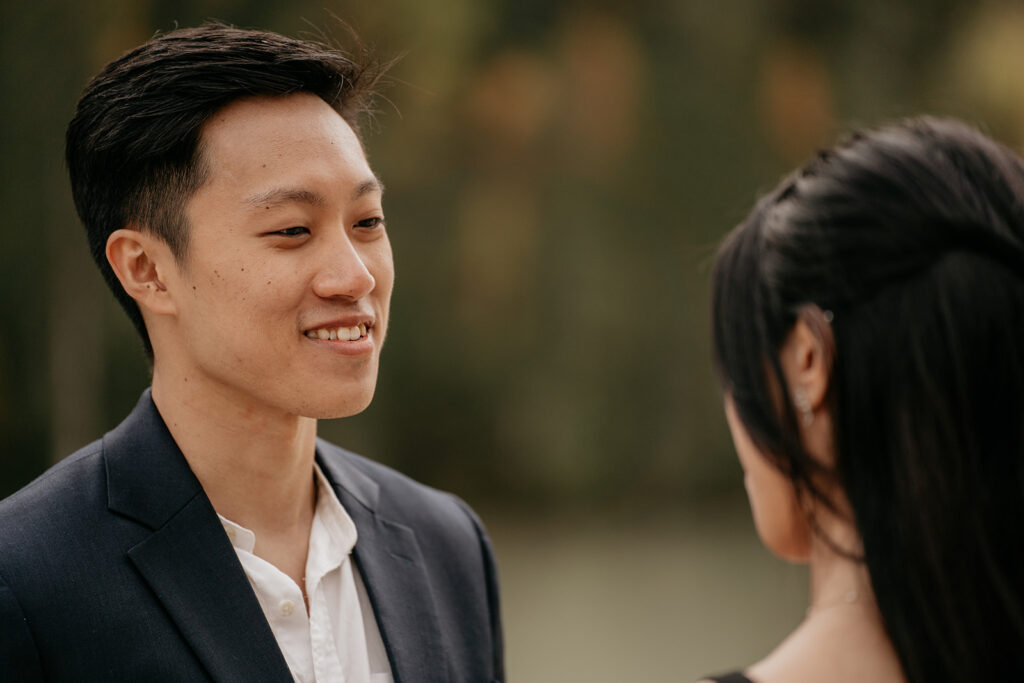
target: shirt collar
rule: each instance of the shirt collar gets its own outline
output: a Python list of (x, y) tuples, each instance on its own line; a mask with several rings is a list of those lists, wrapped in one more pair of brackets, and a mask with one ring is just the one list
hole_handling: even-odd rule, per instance
[[(314, 476), (317, 489), (317, 501), (310, 535), (306, 569), (307, 580), (318, 579), (342, 563), (352, 551), (357, 540), (356, 526), (342, 506), (329, 482), (318, 465), (314, 462)], [(253, 554), (255, 545), (255, 533), (219, 514), (217, 514), (234, 548)]]
[(306, 567), (307, 581), (315, 581), (333, 569), (341, 565), (354, 548), (357, 540), (357, 531), (355, 525), (339, 501), (332, 487), (319, 467), (315, 465), (315, 476), (317, 488), (317, 503), (310, 535), (309, 550)]
[(255, 534), (250, 530), (235, 523), (218, 513), (218, 516), (233, 547), (252, 554), (255, 544)]

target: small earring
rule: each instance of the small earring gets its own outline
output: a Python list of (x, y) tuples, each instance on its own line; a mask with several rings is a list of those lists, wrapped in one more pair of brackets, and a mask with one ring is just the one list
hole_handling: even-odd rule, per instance
[(793, 397), (795, 405), (801, 414), (801, 419), (804, 426), (810, 426), (814, 420), (814, 415), (809, 402), (806, 392), (801, 388), (796, 388), (793, 393)]

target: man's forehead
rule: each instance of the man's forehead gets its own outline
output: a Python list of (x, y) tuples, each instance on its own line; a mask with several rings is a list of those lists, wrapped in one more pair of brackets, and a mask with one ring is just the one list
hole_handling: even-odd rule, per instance
[[(204, 146), (237, 145), (246, 140), (248, 146), (264, 144), (282, 144), (310, 139), (318, 135), (335, 137), (348, 146), (357, 147), (362, 157), (362, 144), (351, 125), (335, 110), (318, 96), (310, 93), (295, 93), (282, 96), (253, 96), (232, 101), (212, 114), (200, 129), (200, 144)], [(238, 147), (235, 151), (247, 151)]]
[(317, 176), (344, 177), (345, 191), (360, 197), (372, 192), (382, 192), (383, 187), (370, 168), (361, 144), (353, 129), (336, 111), (315, 95), (303, 93), (279, 97), (253, 97), (231, 103), (212, 117), (202, 129), (200, 144), (201, 154), (210, 180), (250, 186), (244, 198), (246, 202), (264, 205), (289, 201), (315, 202), (312, 197), (301, 195), (309, 189), (303, 178)]

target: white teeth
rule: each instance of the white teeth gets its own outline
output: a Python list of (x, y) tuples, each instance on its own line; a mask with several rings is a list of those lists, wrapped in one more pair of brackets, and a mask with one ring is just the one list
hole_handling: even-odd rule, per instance
[(327, 328), (305, 331), (305, 336), (312, 339), (348, 341), (354, 341), (366, 336), (368, 332), (368, 327), (364, 324), (360, 324), (352, 327), (340, 327), (335, 329)]

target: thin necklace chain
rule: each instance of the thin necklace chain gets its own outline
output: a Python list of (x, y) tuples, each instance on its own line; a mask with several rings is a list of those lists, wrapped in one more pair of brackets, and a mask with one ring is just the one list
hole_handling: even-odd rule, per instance
[(805, 615), (810, 616), (811, 614), (839, 607), (854, 605), (858, 603), (860, 597), (860, 593), (856, 589), (852, 589), (843, 594), (839, 599), (830, 601), (826, 603), (811, 604), (807, 609)]

